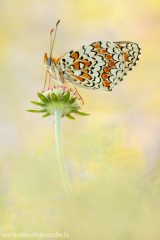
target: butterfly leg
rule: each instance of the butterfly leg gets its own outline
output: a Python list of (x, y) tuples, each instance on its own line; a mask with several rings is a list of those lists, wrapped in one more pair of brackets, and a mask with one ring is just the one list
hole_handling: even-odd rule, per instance
[(48, 71), (46, 71), (45, 81), (43, 89), (41, 92), (41, 94), (44, 90), (46, 85), (47, 79), (47, 75)]
[(82, 101), (82, 105), (84, 105), (84, 101), (80, 94), (79, 93), (76, 87), (74, 86), (76, 92), (81, 99)]
[(48, 91), (50, 88), (50, 86), (51, 74), (49, 74), (49, 84)]
[(63, 84), (65, 82), (67, 89), (69, 92), (69, 88), (66, 81), (64, 76), (61, 70), (60, 73), (60, 77), (62, 77), (61, 81), (62, 81)]

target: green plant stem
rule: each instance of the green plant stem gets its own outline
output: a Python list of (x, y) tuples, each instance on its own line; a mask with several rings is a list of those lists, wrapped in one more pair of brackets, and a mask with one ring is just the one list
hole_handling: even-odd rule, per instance
[(56, 111), (55, 114), (55, 132), (56, 146), (58, 158), (59, 165), (62, 179), (65, 190), (67, 197), (69, 200), (73, 199), (73, 196), (69, 180), (65, 163), (63, 155), (62, 141), (61, 138), (61, 122), (62, 112), (58, 111)]

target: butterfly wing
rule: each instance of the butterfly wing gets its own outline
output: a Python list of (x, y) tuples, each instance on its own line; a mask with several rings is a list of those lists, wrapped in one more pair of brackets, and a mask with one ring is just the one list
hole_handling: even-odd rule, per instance
[(63, 72), (65, 78), (74, 84), (80, 87), (95, 90), (100, 90), (111, 91), (120, 80), (121, 80), (125, 66), (124, 63), (124, 55), (119, 47), (115, 44), (111, 42), (107, 41), (99, 41), (93, 43), (89, 45), (82, 46), (82, 47), (76, 50), (71, 51), (62, 56), (56, 64), (56, 67)]
[(141, 53), (141, 49), (139, 45), (135, 43), (131, 42), (123, 41), (119, 41), (121, 42), (114, 42), (114, 44), (115, 44), (120, 48), (124, 55), (125, 65), (125, 66), (122, 78), (121, 80), (123, 80), (123, 76), (127, 75), (128, 72), (132, 70), (139, 60)]

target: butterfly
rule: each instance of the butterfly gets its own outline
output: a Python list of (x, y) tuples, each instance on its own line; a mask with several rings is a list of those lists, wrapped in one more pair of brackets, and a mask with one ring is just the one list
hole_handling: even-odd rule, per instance
[[(88, 45), (85, 45), (75, 50), (70, 51), (66, 53), (57, 59), (52, 57), (52, 52), (56, 34), (58, 23), (59, 25), (60, 20), (56, 23), (56, 28), (53, 43), (52, 42), (52, 33), (54, 30), (53, 28), (50, 33), (51, 38), (50, 49), (50, 57), (47, 57), (47, 53), (45, 53), (44, 58), (44, 63), (47, 70), (46, 73), (46, 77), (48, 72), (55, 80), (59, 81), (63, 84), (67, 84), (66, 85), (68, 89), (67, 83), (68, 81), (77, 86), (82, 88), (94, 90), (107, 91), (111, 91), (116, 86), (118, 82), (122, 81), (124, 76), (130, 71), (132, 70), (139, 60), (141, 53), (141, 48), (137, 43), (126, 41), (113, 42), (107, 41), (100, 41), (94, 42)], [(45, 80), (45, 85), (46, 83), (46, 78)], [(50, 79), (49, 84), (50, 86)]]

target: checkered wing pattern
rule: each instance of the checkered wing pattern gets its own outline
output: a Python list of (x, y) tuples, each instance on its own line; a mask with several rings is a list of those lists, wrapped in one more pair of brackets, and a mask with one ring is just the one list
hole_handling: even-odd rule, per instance
[(59, 70), (63, 72), (64, 77), (75, 85), (80, 87), (94, 90), (98, 90), (111, 91), (119, 81), (121, 81), (123, 77), (127, 72), (131, 70), (137, 61), (139, 54), (137, 44), (126, 42), (118, 42), (114, 43), (107, 41), (99, 41), (93, 43), (89, 45), (82, 46), (81, 48), (69, 52), (64, 55), (57, 61), (56, 66)]
[(114, 42), (114, 44), (115, 44), (120, 48), (124, 55), (125, 65), (124, 72), (123, 70), (123, 75), (121, 81), (125, 75), (134, 68), (139, 60), (141, 53), (141, 49), (139, 45), (135, 43), (131, 42), (123, 41), (119, 41), (121, 42)]

